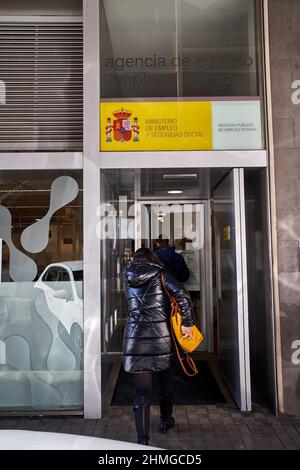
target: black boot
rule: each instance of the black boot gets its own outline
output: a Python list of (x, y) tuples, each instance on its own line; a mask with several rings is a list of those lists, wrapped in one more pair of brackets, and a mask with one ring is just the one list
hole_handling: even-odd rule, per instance
[(171, 428), (175, 426), (175, 421), (174, 417), (170, 416), (172, 417), (170, 417), (166, 419), (161, 419), (159, 428), (159, 432), (161, 433), (165, 433)]
[(175, 420), (173, 416), (172, 418), (173, 404), (173, 400), (169, 399), (160, 399), (160, 417), (161, 419), (159, 428), (159, 432), (164, 433), (165, 433), (171, 428), (175, 426)]
[(150, 420), (150, 406), (148, 405), (135, 405), (133, 408), (134, 412), (136, 428), (137, 433), (138, 441), (139, 444), (148, 445), (149, 443)]

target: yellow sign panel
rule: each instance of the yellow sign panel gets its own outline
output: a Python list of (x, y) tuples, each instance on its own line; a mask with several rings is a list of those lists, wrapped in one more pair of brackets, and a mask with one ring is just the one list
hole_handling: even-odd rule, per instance
[(223, 231), (224, 237), (224, 241), (229, 241), (231, 238), (231, 230), (230, 226), (225, 226), (227, 227), (224, 227)]
[(101, 151), (152, 151), (185, 150), (212, 150), (212, 131), (211, 102), (184, 101), (180, 102), (131, 102), (101, 102), (101, 137), (100, 141)]

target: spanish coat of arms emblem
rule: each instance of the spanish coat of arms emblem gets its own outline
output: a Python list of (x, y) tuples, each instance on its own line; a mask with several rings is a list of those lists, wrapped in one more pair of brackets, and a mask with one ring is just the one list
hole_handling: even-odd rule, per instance
[(112, 138), (113, 139), (118, 142), (124, 142), (129, 141), (138, 142), (139, 140), (140, 128), (138, 124), (138, 119), (136, 116), (133, 121), (129, 119), (133, 113), (131, 111), (123, 109), (123, 108), (112, 113), (115, 119), (114, 118), (113, 123), (110, 117), (107, 118), (106, 131), (106, 142), (112, 142)]

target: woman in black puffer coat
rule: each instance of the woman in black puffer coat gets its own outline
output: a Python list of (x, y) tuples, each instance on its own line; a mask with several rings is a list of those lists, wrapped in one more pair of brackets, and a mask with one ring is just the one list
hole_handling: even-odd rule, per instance
[[(170, 327), (170, 302), (165, 287), (173, 297), (174, 296), (182, 312), (182, 331), (183, 337), (191, 337), (194, 320), (192, 301), (188, 293), (180, 282), (165, 270), (161, 262), (152, 251), (146, 248), (142, 248), (136, 251), (132, 262), (128, 264), (123, 273), (123, 278), (126, 297), (128, 304), (128, 319), (124, 334), (123, 347), (123, 364), (126, 372), (133, 373), (134, 381), (134, 410), (136, 426), (138, 437), (138, 442), (147, 445), (149, 441), (150, 415), (150, 408), (153, 373), (158, 373), (161, 418), (160, 427), (160, 432), (165, 432), (176, 423), (172, 415), (173, 400), (172, 395), (172, 381), (171, 368), (173, 356), (173, 351)], [(163, 273), (165, 288), (162, 284), (161, 273)]]

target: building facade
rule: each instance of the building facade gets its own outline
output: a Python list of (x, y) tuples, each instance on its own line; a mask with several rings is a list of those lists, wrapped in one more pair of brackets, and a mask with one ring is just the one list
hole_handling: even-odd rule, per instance
[(299, 371), (299, 307), (300, 303), (298, 282), (299, 276), (299, 218), (297, 209), (299, 202), (298, 180), (299, 176), (299, 111), (299, 56), (300, 52), (299, 43), (299, 3), (292, 2), (273, 2), (269, 17), (270, 33), (270, 42), (271, 92), (273, 115), (274, 168), (275, 174), (274, 188), (276, 199), (276, 230), (277, 238), (279, 302), (282, 357), (284, 406), (287, 413), (294, 414), (299, 414), (299, 396), (300, 392)]
[(196, 319), (206, 339), (196, 355), (216, 363), (218, 371), (233, 400), (242, 411), (250, 411), (255, 401), (277, 413), (300, 414), (300, 382), (299, 257), (298, 176), (300, 87), (298, 31), (299, 5), (292, 1), (226, 0), (172, 0), (147, 2), (134, 0), (66, 0), (42, 2), (14, 2), (0, 7), (0, 309), (0, 411), (84, 413), (86, 418), (100, 418), (104, 406), (110, 406), (121, 367), (122, 335), (127, 316), (121, 272), (137, 248), (144, 246), (154, 249), (159, 238), (167, 239), (185, 258), (191, 274), (186, 286), (193, 300)]

